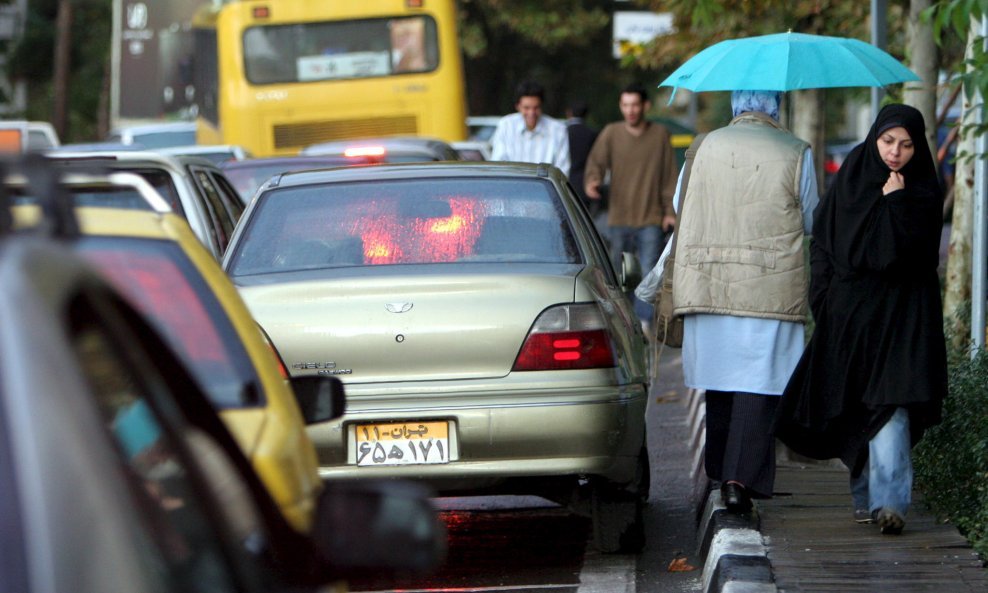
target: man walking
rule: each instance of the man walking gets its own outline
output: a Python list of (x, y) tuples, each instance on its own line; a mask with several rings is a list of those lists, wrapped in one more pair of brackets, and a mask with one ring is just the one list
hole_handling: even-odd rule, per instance
[[(618, 104), (624, 121), (608, 124), (599, 135), (588, 158), (585, 176), (585, 191), (590, 200), (599, 200), (601, 196), (600, 186), (607, 171), (611, 174), (607, 223), (612, 257), (616, 266), (620, 268), (620, 254), (625, 251), (637, 254), (643, 271), (650, 270), (656, 262), (663, 247), (665, 232), (673, 230), (676, 218), (672, 203), (677, 177), (673, 151), (668, 130), (660, 124), (649, 122), (645, 116), (650, 107), (647, 91), (640, 84), (631, 84), (621, 92)], [(643, 322), (651, 318), (651, 305), (635, 299), (635, 308)]]
[(499, 122), (491, 138), (492, 148), (492, 160), (537, 163), (549, 163), (557, 167), (568, 177), (570, 169), (570, 153), (566, 126), (560, 121), (543, 114), (544, 89), (539, 83), (532, 81), (524, 81), (517, 86), (515, 96), (515, 107), (517, 112), (503, 117)]
[(784, 129), (778, 121), (781, 92), (735, 91), (732, 95), (733, 118), (727, 126), (708, 133), (696, 152), (686, 196), (677, 196), (680, 206), (673, 277), (674, 314), (685, 315), (682, 357), (685, 386), (706, 390), (706, 428), (705, 467), (708, 478), (721, 482), (722, 499), (729, 512), (744, 513), (752, 509), (751, 499), (772, 497), (775, 473), (775, 440), (770, 430), (778, 401), (803, 351), (808, 291), (802, 241), (812, 227), (812, 214), (819, 200), (810, 146)]

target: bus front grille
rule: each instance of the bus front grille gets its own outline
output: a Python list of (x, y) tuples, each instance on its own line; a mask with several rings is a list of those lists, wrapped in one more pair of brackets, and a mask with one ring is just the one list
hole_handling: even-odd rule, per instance
[(369, 137), (401, 135), (416, 135), (418, 131), (416, 116), (398, 116), (396, 117), (378, 117), (366, 119), (323, 121), (276, 125), (273, 130), (275, 149), (300, 149), (313, 144), (343, 139)]

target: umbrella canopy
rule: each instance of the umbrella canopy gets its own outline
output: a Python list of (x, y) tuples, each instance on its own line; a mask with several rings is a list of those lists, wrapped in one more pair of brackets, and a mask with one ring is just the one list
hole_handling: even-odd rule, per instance
[(801, 89), (843, 87), (875, 87), (920, 79), (917, 75), (883, 50), (857, 39), (794, 33), (790, 32), (722, 41), (705, 49), (683, 64), (659, 85), (699, 91), (753, 90), (782, 91)]

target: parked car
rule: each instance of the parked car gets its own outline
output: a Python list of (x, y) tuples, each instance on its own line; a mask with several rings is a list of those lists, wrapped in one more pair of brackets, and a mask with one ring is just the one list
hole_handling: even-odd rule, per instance
[(219, 166), (238, 193), (244, 205), (248, 204), (259, 187), (272, 176), (282, 173), (293, 171), (340, 167), (374, 163), (378, 160), (374, 157), (360, 156), (323, 155), (325, 156), (296, 156), (253, 158), (224, 162)]
[(466, 119), (469, 140), (490, 142), (498, 123), (503, 117), (496, 115), (494, 116), (468, 116)]
[(485, 141), (459, 141), (451, 144), (458, 153), (460, 160), (473, 161), (486, 161), (491, 160), (491, 146), (489, 142)]
[(182, 156), (195, 156), (204, 158), (211, 161), (218, 166), (224, 163), (234, 161), (238, 161), (251, 158), (252, 154), (248, 150), (241, 146), (237, 145), (215, 145), (197, 144), (195, 145), (179, 146), (162, 148), (157, 151), (163, 154)]
[(0, 122), (0, 153), (16, 154), (30, 152), (36, 152), (59, 147), (60, 140), (54, 128), (48, 121), (5, 120)]
[(105, 140), (109, 142), (117, 142), (123, 144), (137, 144), (151, 150), (168, 147), (196, 144), (196, 122), (164, 122), (123, 126), (112, 130)]
[(236, 191), (217, 166), (206, 159), (192, 156), (172, 156), (149, 151), (96, 151), (98, 152), (56, 153), (47, 155), (54, 163), (78, 170), (101, 171), (130, 171), (143, 175), (164, 198), (174, 212), (186, 218), (194, 233), (215, 258), (219, 259), (226, 247), (233, 230), (243, 211), (243, 205)]
[[(147, 316), (197, 380), (218, 410), (291, 524), (301, 531), (308, 531), (322, 483), (317, 472), (316, 453), (304, 425), (329, 420), (329, 406), (315, 406), (314, 394), (322, 393), (336, 398), (335, 410), (343, 410), (342, 385), (295, 380), (294, 388), (302, 399), (299, 403), (279, 356), (257, 326), (239, 295), (216, 262), (189, 230), (188, 224), (173, 213), (93, 207), (77, 209), (82, 235), (71, 245)], [(14, 212), (25, 227), (38, 217), (38, 208), (25, 206)], [(71, 194), (78, 188), (91, 192), (92, 181), (69, 180), (64, 187)]]
[(351, 483), (328, 486), (319, 497), (314, 528), (308, 536), (291, 528), (191, 374), (142, 315), (65, 245), (75, 239), (71, 206), (59, 200), (42, 226), (48, 232), (12, 233), (7, 216), (0, 216), (0, 523), (0, 542), (5, 554), (0, 586), (4, 591), (100, 593), (107, 591), (232, 592), (345, 591), (342, 580), (372, 572), (382, 575), (433, 569), (441, 558), (445, 537), (424, 491), (409, 484)]
[(622, 270), (614, 270), (592, 220), (557, 168), (545, 165), (493, 163), (422, 163), (286, 173), (268, 182), (250, 202), (222, 263), (257, 319), (281, 353), (293, 376), (339, 376), (347, 386), (347, 414), (340, 420), (310, 426), (324, 478), (408, 477), (426, 481), (442, 492), (537, 494), (564, 504), (580, 499), (589, 502), (597, 547), (606, 552), (638, 549), (643, 545), (642, 506), (648, 491), (648, 462), (643, 422), (649, 376), (645, 336), (624, 292), (637, 286), (642, 274), (635, 257), (624, 253)]
[(306, 155), (322, 155), (370, 158), (374, 163), (392, 163), (460, 160), (457, 152), (449, 143), (433, 138), (407, 136), (409, 137), (385, 137), (335, 141), (316, 144), (304, 148), (299, 154)]

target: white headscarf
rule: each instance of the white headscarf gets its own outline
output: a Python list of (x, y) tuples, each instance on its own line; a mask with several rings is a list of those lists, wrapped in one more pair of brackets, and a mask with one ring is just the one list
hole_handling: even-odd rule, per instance
[(742, 113), (755, 111), (763, 113), (778, 121), (779, 116), (779, 108), (781, 101), (782, 93), (778, 91), (769, 91), (741, 90), (732, 92), (731, 99), (733, 117), (736, 117)]

